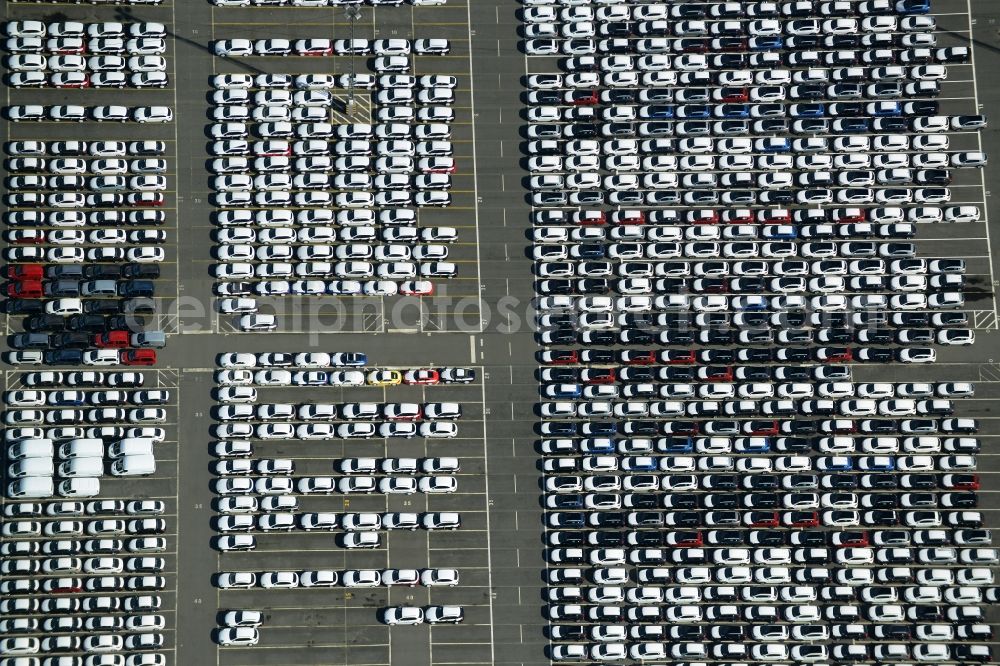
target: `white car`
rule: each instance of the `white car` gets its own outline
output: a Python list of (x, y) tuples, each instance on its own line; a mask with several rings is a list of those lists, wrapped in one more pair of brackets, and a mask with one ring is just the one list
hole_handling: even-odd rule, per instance
[(217, 642), (222, 646), (249, 646), (256, 645), (259, 640), (259, 633), (256, 628), (247, 626), (239, 626), (235, 627), (227, 627), (219, 629), (217, 635)]
[(385, 609), (382, 614), (382, 621), (388, 625), (411, 625), (422, 624), (424, 621), (424, 613), (421, 608), (405, 606), (393, 606)]

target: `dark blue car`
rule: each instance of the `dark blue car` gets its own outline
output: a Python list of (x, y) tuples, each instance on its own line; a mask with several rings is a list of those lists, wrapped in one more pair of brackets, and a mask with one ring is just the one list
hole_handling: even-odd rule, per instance
[(760, 37), (751, 37), (748, 44), (750, 50), (755, 51), (759, 51), (778, 50), (783, 48), (783, 38), (779, 36), (764, 36)]
[(688, 453), (693, 451), (694, 447), (693, 437), (667, 437), (657, 441), (657, 447), (660, 452), (667, 453)]
[(930, 12), (930, 0), (897, 0), (896, 5), (896, 12), (904, 14), (926, 14)]
[(734, 119), (739, 119), (748, 118), (750, 115), (750, 107), (746, 104), (723, 104), (716, 107), (716, 117)]
[(871, 131), (871, 120), (867, 118), (844, 118), (838, 123), (836, 128), (841, 132), (852, 133), (867, 133)]
[(617, 432), (617, 424), (613, 422), (583, 422), (582, 434), (586, 436), (614, 436)]
[(576, 435), (578, 430), (578, 424), (575, 422), (568, 422), (552, 421), (541, 424), (541, 433), (547, 435), (566, 436)]

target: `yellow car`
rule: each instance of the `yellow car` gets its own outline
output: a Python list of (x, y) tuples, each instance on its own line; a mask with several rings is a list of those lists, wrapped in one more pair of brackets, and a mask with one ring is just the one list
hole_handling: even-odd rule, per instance
[(368, 373), (367, 380), (368, 385), (377, 386), (391, 386), (401, 384), (403, 377), (401, 372), (388, 370), (379, 370)]

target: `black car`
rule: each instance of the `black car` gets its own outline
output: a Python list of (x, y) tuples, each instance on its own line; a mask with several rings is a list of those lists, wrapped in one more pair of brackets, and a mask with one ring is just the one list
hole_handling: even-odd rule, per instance
[(609, 293), (611, 289), (609, 281), (603, 278), (584, 278), (577, 281), (577, 291), (581, 294), (602, 294)]
[(552, 531), (547, 534), (547, 541), (550, 546), (578, 546), (587, 544), (587, 537), (588, 533), (584, 531)]
[(824, 487), (837, 490), (847, 490), (857, 488), (858, 484), (857, 476), (850, 474), (832, 474), (824, 477)]
[(668, 493), (663, 499), (664, 506), (671, 509), (680, 510), (693, 510), (698, 508), (698, 500), (696, 496), (691, 494), (672, 494)]
[(739, 486), (739, 478), (733, 474), (713, 474), (704, 476), (703, 480), (707, 485), (704, 487), (711, 487), (712, 490), (736, 490)]
[(604, 547), (621, 547), (626, 545), (626, 537), (623, 532), (613, 531), (591, 531), (588, 536), (589, 545)]
[(103, 332), (106, 328), (106, 322), (104, 317), (99, 315), (79, 314), (71, 317), (66, 320), (67, 328), (72, 331), (97, 332)]
[(553, 367), (551, 368), (545, 368), (538, 371), (539, 379), (541, 382), (544, 372), (544, 381), (555, 383), (573, 383), (579, 381), (579, 371), (574, 368), (567, 368)]
[(574, 286), (572, 281), (568, 279), (550, 279), (541, 281), (535, 283), (535, 291), (538, 293), (552, 295), (562, 295), (574, 293)]
[(883, 117), (874, 119), (872, 123), (872, 129), (877, 132), (896, 133), (910, 131), (909, 123), (906, 118), (894, 117)]
[(624, 512), (597, 512), (590, 515), (589, 522), (592, 527), (620, 528), (625, 526), (626, 522), (626, 517)]
[(754, 490), (775, 490), (779, 488), (779, 480), (777, 476), (768, 474), (759, 474), (757, 475), (749, 475), (744, 478), (744, 484), (746, 488)]
[(862, 428), (864, 432), (880, 434), (884, 434), (896, 432), (899, 426), (897, 422), (890, 419), (869, 419), (862, 422)]
[(585, 640), (586, 636), (586, 628), (581, 625), (558, 625), (549, 627), (549, 637), (554, 640), (581, 641)]
[(782, 546), (786, 544), (785, 532), (779, 530), (767, 529), (760, 529), (756, 530), (751, 530), (749, 536), (749, 542), (752, 544), (770, 547), (775, 547)]
[(724, 546), (738, 546), (746, 543), (746, 537), (744, 531), (733, 529), (721, 529), (710, 531), (707, 535), (707, 540), (711, 545)]
[(895, 338), (888, 330), (868, 329), (863, 331), (864, 335), (862, 337), (862, 331), (858, 331), (855, 335), (855, 341), (859, 343), (872, 344), (891, 344)]
[(64, 349), (85, 349), (92, 346), (92, 335), (82, 332), (65, 332), (51, 337), (51, 344), (56, 347)]
[(660, 428), (657, 422), (653, 421), (627, 421), (622, 429), (624, 434), (631, 435), (650, 436), (660, 434)]
[(612, 436), (616, 434), (618, 429), (617, 423), (613, 422), (592, 422), (583, 422), (580, 429), (581, 434), (585, 436), (592, 436), (599, 437)]
[(630, 24), (626, 22), (611, 22), (599, 25), (598, 30), (599, 34), (604, 37), (629, 37), (632, 33), (632, 28)]
[(526, 95), (525, 97), (532, 99), (534, 104), (543, 105), (558, 105), (562, 104), (563, 96), (561, 92), (553, 90), (538, 90)]
[(896, 509), (899, 505), (899, 495), (892, 493), (872, 493), (867, 496), (867, 505), (874, 509), (885, 510)]
[(652, 345), (658, 340), (654, 334), (644, 330), (630, 329), (620, 331), (619, 340), (621, 344), (630, 345)]
[(672, 640), (683, 641), (700, 641), (704, 635), (704, 629), (700, 626), (692, 626), (674, 625), (669, 628), (669, 636)]
[(545, 332), (548, 340), (543, 340), (540, 333), (538, 335), (540, 344), (571, 344), (575, 342), (577, 335), (575, 330), (571, 328), (560, 328)]
[(46, 267), (46, 277), (51, 280), (66, 279), (72, 279), (79, 280), (84, 278), (84, 267), (81, 265), (55, 265)]
[[(886, 474), (872, 474), (867, 476), (865, 486), (870, 489), (885, 490), (895, 490), (898, 486), (899, 482), (897, 476)], [(933, 484), (933, 476), (931, 478)], [(930, 487), (934, 487), (935, 484)]]
[(66, 319), (58, 315), (39, 314), (30, 317), (26, 319), (24, 325), (26, 330), (32, 332), (51, 331), (55, 332), (62, 331), (65, 327), (66, 323)]
[(813, 447), (811, 440), (801, 437), (780, 437), (775, 442), (775, 447), (778, 451), (785, 452), (803, 453), (811, 451)]
[(736, 509), (740, 507), (739, 497), (733, 494), (707, 493), (701, 497), (703, 507), (718, 510)]
[(733, 364), (736, 360), (736, 350), (732, 349), (715, 349), (707, 350), (703, 349), (698, 351), (698, 356), (699, 362), (705, 363), (722, 364)]
[(541, 434), (563, 436), (571, 436), (577, 434), (578, 430), (577, 423), (569, 421), (549, 421), (541, 424), (539, 427)]
[(609, 365), (615, 363), (615, 354), (612, 350), (596, 349), (585, 349), (580, 352), (580, 362), (586, 364)]
[(15, 315), (29, 315), (40, 314), (44, 312), (44, 301), (33, 299), (9, 299), (6, 303), (5, 310), (8, 314)]
[(44, 362), (49, 365), (81, 365), (83, 358), (83, 351), (78, 349), (58, 349), (44, 352)]
[[(120, 274), (122, 278), (131, 279), (143, 278), (144, 279), (156, 279), (160, 277), (160, 266), (153, 264), (136, 264), (126, 264), (121, 267)], [(232, 284), (230, 286), (230, 294), (234, 293)]]
[(631, 532), (628, 537), (628, 544), (639, 547), (659, 547), (664, 543), (660, 532), (655, 530), (640, 530)]
[(826, 535), (822, 532), (811, 531), (806, 530), (792, 532), (790, 536), (790, 545), (800, 547), (823, 547), (827, 545)]
[(134, 315), (117, 315), (108, 318), (106, 324), (107, 330), (125, 330), (135, 332), (140, 332), (146, 329), (146, 318)]
[(85, 272), (87, 278), (92, 280), (105, 279), (117, 280), (121, 275), (121, 270), (117, 265), (99, 264), (85, 266)]
[(83, 303), (83, 309), (86, 314), (118, 314), (121, 310), (121, 305), (116, 301), (108, 299), (98, 299), (96, 300), (85, 300)]
[(584, 506), (583, 496), (579, 494), (559, 494), (550, 496), (550, 499), (554, 509), (578, 509)]

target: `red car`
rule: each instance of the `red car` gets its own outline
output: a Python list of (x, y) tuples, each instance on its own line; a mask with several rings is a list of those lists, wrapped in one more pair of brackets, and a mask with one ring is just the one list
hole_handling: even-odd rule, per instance
[(798, 511), (790, 511), (783, 514), (783, 522), (785, 526), (790, 527), (802, 528), (807, 527), (815, 527), (819, 526), (820, 520), (818, 512)]
[(165, 205), (165, 198), (162, 193), (154, 192), (138, 192), (127, 195), (127, 203), (132, 206), (149, 207), (161, 207)]
[(433, 173), (448, 174), (457, 172), (457, 165), (453, 157), (436, 157), (420, 161), (420, 169), (425, 173)]
[(818, 360), (828, 363), (838, 363), (851, 362), (853, 359), (853, 354), (851, 348), (826, 348), (823, 352), (822, 357), (818, 358)]
[(732, 224), (752, 224), (754, 221), (754, 214), (748, 209), (734, 209), (724, 211), (722, 218), (724, 222)]
[(710, 382), (720, 382), (718, 381), (728, 382), (732, 381), (734, 376), (734, 372), (732, 367), (724, 366), (706, 366), (698, 369), (698, 379)]
[(747, 434), (755, 436), (773, 436), (779, 434), (779, 422), (775, 420), (752, 420), (744, 423), (744, 430)]
[(623, 350), (620, 354), (620, 359), (622, 363), (633, 365), (651, 365), (657, 362), (656, 351)]
[(44, 269), (42, 265), (38, 264), (25, 264), (19, 265), (7, 266), (6, 277), (13, 280), (22, 281), (29, 280), (36, 281), (40, 281), (44, 279)]
[(779, 526), (779, 515), (777, 512), (765, 511), (751, 511), (745, 513), (743, 517), (744, 523), (751, 527), (765, 527), (770, 528)]
[(599, 99), (597, 91), (591, 90), (574, 90), (566, 93), (564, 99), (566, 104), (579, 105), (594, 105), (599, 103)]
[(43, 287), (41, 281), (28, 280), (6, 284), (6, 289), (8, 297), (13, 298), (41, 298), (43, 294)]
[(432, 295), (435, 291), (434, 284), (426, 280), (419, 280), (417, 281), (411, 281), (403, 282), (400, 286), (400, 293), (404, 295), (417, 296)]
[(948, 489), (967, 490), (978, 490), (980, 487), (980, 480), (978, 475), (968, 474), (946, 474), (941, 477), (941, 486)]
[(603, 369), (584, 369), (581, 374), (581, 382), (588, 384), (613, 384), (617, 380), (613, 370)]
[(422, 369), (415, 369), (405, 372), (403, 378), (403, 383), (409, 385), (434, 385), (439, 383), (440, 379), (440, 375), (438, 371), (433, 369)]
[(601, 211), (586, 210), (573, 213), (572, 217), (572, 221), (577, 224), (584, 225), (602, 225), (606, 224), (607, 220), (605, 213)]
[(747, 102), (749, 98), (749, 92), (747, 88), (729, 87), (724, 87), (719, 90), (718, 97), (718, 101), (725, 103), (736, 103)]
[(46, 231), (38, 229), (17, 229), (6, 232), (7, 241), (10, 243), (23, 244), (42, 244), (46, 242)]
[(700, 430), (699, 424), (694, 421), (672, 421), (664, 424), (664, 432), (673, 435), (680, 435), (693, 436), (698, 434)]
[(129, 346), (129, 333), (126, 331), (117, 331), (117, 330), (95, 335), (94, 340), (94, 345), (99, 348), (125, 348)]
[(858, 223), (867, 221), (867, 215), (865, 210), (860, 208), (845, 208), (841, 209), (835, 209), (832, 214), (832, 218), (834, 222), (845, 224), (848, 223)]
[(660, 351), (660, 362), (668, 364), (692, 364), (696, 363), (696, 354), (694, 351), (672, 350), (669, 349)]
[(562, 365), (575, 364), (579, 363), (579, 355), (577, 351), (573, 350), (554, 350), (552, 351), (546, 351), (541, 353), (541, 362), (547, 365)]
[(120, 351), (119, 362), (125, 365), (144, 366), (151, 366), (155, 364), (157, 360), (156, 351), (152, 349), (129, 349)]

